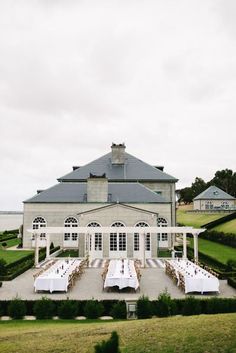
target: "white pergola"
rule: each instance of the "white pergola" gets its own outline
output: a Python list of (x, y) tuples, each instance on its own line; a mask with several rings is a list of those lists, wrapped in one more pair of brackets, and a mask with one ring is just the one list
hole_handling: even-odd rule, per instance
[(79, 239), (79, 235), (86, 235), (87, 241), (90, 236), (92, 245), (91, 250), (87, 242), (87, 254), (89, 258), (90, 263), (96, 256), (94, 252), (95, 237), (95, 233), (103, 233), (107, 234), (112, 233), (116, 233), (123, 232), (127, 234), (131, 234), (138, 233), (141, 237), (140, 249), (140, 254), (142, 254), (142, 265), (145, 266), (145, 238), (146, 234), (150, 234), (150, 236), (155, 236), (158, 234), (166, 233), (175, 235), (179, 234), (183, 234), (183, 258), (187, 259), (187, 243), (186, 238), (188, 233), (192, 234), (194, 239), (194, 260), (198, 262), (198, 235), (206, 230), (204, 229), (196, 229), (192, 227), (167, 227), (158, 226), (153, 227), (88, 227), (44, 227), (36, 229), (28, 229), (28, 232), (35, 236), (35, 266), (37, 266), (39, 262), (39, 246), (38, 239), (41, 233), (46, 234), (46, 258), (50, 258), (50, 235), (54, 234), (73, 233), (77, 233)]

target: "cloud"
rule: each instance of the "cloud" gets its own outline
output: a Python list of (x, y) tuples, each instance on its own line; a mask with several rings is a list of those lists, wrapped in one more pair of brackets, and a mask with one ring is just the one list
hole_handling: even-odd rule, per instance
[(180, 179), (180, 186), (190, 184), (196, 175), (209, 180), (217, 169), (235, 168), (235, 154), (233, 149), (235, 125), (236, 52), (234, 30), (234, 2), (213, 0), (201, 1), (174, 0), (158, 1), (154, 0), (124, 1), (47, 1), (11, 0), (0, 3), (0, 44), (0, 129), (1, 133), (0, 146), (1, 161), (0, 190), (0, 209), (19, 209), (23, 200), (39, 189), (55, 184), (56, 178), (70, 171), (72, 165), (82, 165), (108, 152), (112, 142), (126, 142), (127, 151), (152, 164), (164, 164), (166, 171)]

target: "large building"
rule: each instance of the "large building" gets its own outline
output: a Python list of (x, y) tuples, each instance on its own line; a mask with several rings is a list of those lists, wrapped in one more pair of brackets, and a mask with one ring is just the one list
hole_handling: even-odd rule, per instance
[(194, 210), (204, 210), (202, 211), (209, 210), (233, 210), (235, 207), (235, 203), (236, 199), (235, 198), (219, 188), (215, 186), (211, 186), (208, 188), (193, 199)]
[[(40, 191), (34, 196), (24, 202), (24, 224), (23, 247), (30, 248), (35, 247), (35, 240), (27, 230), (32, 228), (37, 229), (43, 227), (69, 227), (71, 232), (54, 234), (51, 240), (55, 245), (59, 245), (63, 248), (78, 248), (80, 257), (85, 256), (86, 246), (93, 247), (94, 255), (98, 258), (113, 258), (124, 257), (135, 258), (140, 250), (140, 234), (126, 234), (122, 227), (176, 226), (175, 189), (177, 179), (164, 172), (162, 167), (152, 166), (127, 153), (125, 145), (112, 143), (111, 152), (81, 167), (73, 167), (73, 171), (58, 179), (58, 183), (50, 188)], [(158, 248), (172, 248), (173, 242), (171, 235), (163, 233), (152, 236), (146, 232), (145, 245), (145, 257), (156, 257)], [(93, 244), (86, 244), (86, 234), (79, 234), (75, 229), (79, 227), (98, 227), (98, 231), (95, 235)], [(99, 227), (120, 227), (120, 232), (112, 232), (105, 234), (99, 233)], [(39, 241), (39, 246), (45, 246), (45, 234), (41, 233)]]

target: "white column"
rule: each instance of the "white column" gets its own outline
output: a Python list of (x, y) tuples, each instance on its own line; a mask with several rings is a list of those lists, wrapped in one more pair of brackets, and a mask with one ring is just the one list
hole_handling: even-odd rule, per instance
[(186, 259), (187, 257), (187, 244), (186, 237), (186, 233), (183, 233), (183, 258)]
[(144, 269), (146, 265), (145, 262), (146, 262), (145, 253), (146, 249), (145, 244), (146, 234), (144, 231), (143, 235), (142, 239), (143, 237), (143, 265)]
[(198, 262), (198, 234), (193, 234), (194, 240), (194, 259), (195, 263)]
[(90, 264), (91, 264), (94, 258), (95, 241), (95, 234), (93, 233), (92, 232), (90, 236), (91, 238), (91, 243), (90, 258), (89, 260)]
[(35, 240), (35, 267), (37, 267), (39, 262), (39, 255), (38, 240), (39, 234), (34, 234)]
[(46, 236), (46, 258), (47, 260), (50, 256), (50, 234), (47, 233)]

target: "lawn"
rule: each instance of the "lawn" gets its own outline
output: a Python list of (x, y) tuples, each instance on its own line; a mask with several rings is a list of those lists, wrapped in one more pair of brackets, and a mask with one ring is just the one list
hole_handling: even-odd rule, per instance
[(213, 228), (213, 230), (226, 233), (232, 233), (236, 234), (236, 219), (234, 219), (230, 221), (223, 224), (217, 226)]
[[(214, 258), (223, 263), (226, 264), (228, 259), (235, 259), (236, 261), (236, 249), (231, 247), (207, 240), (199, 238), (198, 241), (199, 247), (199, 251)], [(193, 249), (193, 238), (191, 238), (190, 241), (190, 245)]]
[(197, 228), (207, 223), (215, 220), (224, 216), (221, 214), (210, 214), (200, 213), (196, 213), (186, 212), (191, 209), (193, 208), (191, 206), (185, 207), (187, 206), (180, 206), (177, 210), (177, 223), (188, 226), (192, 226)]
[(57, 353), (61, 352), (70, 353), (93, 353), (95, 344), (109, 338), (112, 331), (116, 330), (120, 338), (121, 353), (170, 353), (174, 352), (179, 353), (217, 353), (236, 352), (236, 314), (221, 314), (217, 315), (204, 315), (188, 317), (175, 317), (159, 319), (88, 323), (58, 321), (38, 322), (40, 321), (29, 322), (0, 322), (0, 349), (1, 353), (10, 353), (14, 352), (21, 353)]
[(60, 253), (57, 257), (70, 257), (68, 256), (73, 257), (78, 257), (78, 250), (68, 249), (70, 250), (66, 250)]
[(34, 251), (28, 250), (6, 250), (0, 249), (0, 258), (5, 260), (7, 263), (8, 264), (20, 259), (28, 255)]

